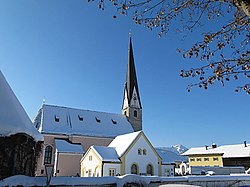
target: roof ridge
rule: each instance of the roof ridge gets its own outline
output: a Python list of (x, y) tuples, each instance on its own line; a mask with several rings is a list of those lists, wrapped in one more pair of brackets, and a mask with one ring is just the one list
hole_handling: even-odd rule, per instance
[(125, 115), (116, 113), (106, 112), (99, 111), (87, 109), (83, 109), (70, 107), (56, 105), (48, 104), (43, 104), (42, 107), (45, 106), (55, 107), (59, 108), (70, 109), (77, 110), (86, 111), (99, 113), (106, 114), (113, 114), (114, 115), (126, 117)]

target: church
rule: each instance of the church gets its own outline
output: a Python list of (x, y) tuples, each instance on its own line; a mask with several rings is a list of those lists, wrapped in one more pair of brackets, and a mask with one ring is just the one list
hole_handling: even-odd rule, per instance
[(142, 106), (140, 98), (133, 52), (132, 45), (132, 40), (130, 35), (128, 53), (128, 60), (125, 86), (122, 107), (122, 113), (120, 114), (110, 113), (72, 108), (68, 107), (43, 104), (36, 115), (33, 120), (33, 124), (44, 137), (44, 145), (39, 158), (36, 171), (36, 176), (45, 176), (46, 166), (50, 165), (54, 167), (54, 176), (80, 176), (80, 161), (85, 153), (92, 145), (99, 146), (108, 146), (117, 136), (143, 130), (142, 129)]

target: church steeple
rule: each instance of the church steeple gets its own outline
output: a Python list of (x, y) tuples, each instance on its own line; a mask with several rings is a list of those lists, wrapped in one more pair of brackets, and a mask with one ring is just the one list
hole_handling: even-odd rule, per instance
[(132, 46), (132, 42), (131, 33), (130, 36), (129, 42), (128, 57), (128, 63), (127, 68), (126, 81), (124, 91), (124, 96), (123, 100), (122, 113), (127, 116), (135, 131), (142, 130), (142, 107), (140, 98), (138, 85), (137, 81), (136, 70), (134, 60), (133, 50)]

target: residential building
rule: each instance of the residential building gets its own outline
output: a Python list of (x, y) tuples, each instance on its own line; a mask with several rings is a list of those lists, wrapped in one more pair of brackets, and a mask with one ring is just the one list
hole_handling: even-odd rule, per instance
[(250, 145), (245, 142), (243, 143), (245, 144), (226, 145), (222, 146), (218, 146), (214, 144), (210, 147), (208, 146), (192, 148), (187, 151), (181, 155), (183, 155), (188, 156), (189, 165), (190, 167), (195, 166), (217, 166), (221, 167), (226, 166), (244, 166), (246, 170), (247, 169), (250, 168)]

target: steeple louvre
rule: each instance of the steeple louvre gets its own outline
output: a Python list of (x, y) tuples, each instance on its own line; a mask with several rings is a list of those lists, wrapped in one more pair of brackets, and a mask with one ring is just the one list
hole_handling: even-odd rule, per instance
[(131, 34), (129, 40), (128, 57), (128, 61), (126, 77), (126, 81), (124, 91), (124, 95), (122, 109), (123, 114), (127, 116), (135, 131), (143, 129), (142, 128), (142, 107), (140, 98), (138, 85), (137, 80), (136, 71), (133, 52), (132, 41)]

